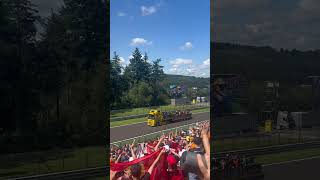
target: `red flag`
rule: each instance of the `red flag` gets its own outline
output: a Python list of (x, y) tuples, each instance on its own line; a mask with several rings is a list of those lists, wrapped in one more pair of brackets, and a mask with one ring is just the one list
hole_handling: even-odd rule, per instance
[(146, 151), (147, 149), (147, 154), (151, 154), (155, 151), (153, 149), (148, 146), (145, 148), (147, 148)]
[[(110, 164), (110, 170), (118, 172), (125, 170), (128, 167), (138, 163), (142, 166), (145, 171), (148, 171), (149, 168), (156, 159), (162, 149), (145, 156), (141, 158), (139, 158), (129, 162), (116, 163)], [(166, 173), (167, 168), (166, 163), (166, 156), (164, 153), (160, 158), (158, 162), (155, 166), (151, 174), (150, 179), (151, 180), (168, 180), (167, 171)]]
[[(163, 154), (160, 158), (157, 164), (153, 170), (150, 177), (150, 180), (170, 180), (168, 179), (167, 168), (167, 161), (166, 163), (167, 155), (165, 154)], [(162, 150), (161, 148), (160, 151)]]
[(173, 172), (170, 172), (168, 176), (169, 178), (169, 180), (184, 180), (184, 178), (182, 170), (177, 170)]

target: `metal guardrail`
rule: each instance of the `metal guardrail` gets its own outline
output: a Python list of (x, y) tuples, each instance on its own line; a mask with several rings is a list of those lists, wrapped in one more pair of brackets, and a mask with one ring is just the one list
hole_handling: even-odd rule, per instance
[(304, 149), (315, 148), (320, 147), (320, 141), (311, 141), (313, 142), (297, 143), (293, 144), (289, 144), (270, 146), (258, 148), (255, 148), (240, 150), (231, 151), (227, 151), (219, 153), (215, 153), (214, 152), (213, 157), (218, 158), (224, 157), (228, 154), (235, 154), (241, 156), (255, 156), (260, 155), (277, 153), (295, 150), (300, 150)]
[[(113, 145), (121, 143), (130, 142), (135, 139), (137, 139), (136, 143), (137, 141), (138, 143), (140, 138), (141, 138), (145, 140), (148, 139), (154, 139), (151, 137), (154, 137), (156, 135), (161, 135), (162, 133), (166, 133), (166, 132), (178, 129), (180, 130), (181, 129), (185, 130), (189, 128), (191, 126), (200, 122), (203, 122), (204, 121), (199, 121), (199, 122), (195, 122), (193, 123), (187, 124), (180, 126), (175, 127), (163, 130), (151, 133), (144, 135), (139, 136), (127, 139), (114, 142), (111, 142), (110, 145)], [(206, 121), (208, 120), (203, 120)], [(151, 138), (148, 138), (149, 137)]]

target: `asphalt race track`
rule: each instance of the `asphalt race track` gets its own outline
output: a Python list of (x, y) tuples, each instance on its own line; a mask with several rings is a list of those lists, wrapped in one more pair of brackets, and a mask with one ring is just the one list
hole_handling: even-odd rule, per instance
[(110, 129), (110, 143), (115, 142), (135, 137), (163, 130), (180, 126), (188, 124), (195, 123), (200, 121), (209, 120), (210, 114), (209, 112), (202, 112), (204, 113), (193, 114), (191, 120), (178, 122), (177, 123), (173, 123), (157, 127), (153, 127), (147, 126), (147, 122), (136, 124), (111, 128)]
[(276, 164), (265, 166), (263, 168), (264, 173), (265, 177), (264, 180), (320, 180), (320, 166), (319, 168), (320, 162), (320, 157), (317, 157), (313, 159), (308, 159), (296, 161), (288, 162), (281, 164)]

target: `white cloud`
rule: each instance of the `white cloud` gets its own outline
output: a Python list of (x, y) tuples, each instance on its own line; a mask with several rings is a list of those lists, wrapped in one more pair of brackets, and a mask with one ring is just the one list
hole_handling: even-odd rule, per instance
[(192, 62), (192, 59), (188, 59), (178, 58), (172, 61), (170, 61), (170, 64), (176, 67), (177, 67), (181, 65), (185, 65), (192, 64), (193, 60)]
[(179, 48), (182, 50), (188, 50), (193, 48), (193, 46), (191, 42), (187, 42), (182, 46)]
[(318, 22), (319, 20), (320, 12), (318, 7), (320, 6), (320, 1), (318, 0), (301, 0), (298, 5), (297, 10), (296, 8), (292, 15), (293, 22), (296, 23), (297, 21), (297, 19), (303, 22), (310, 20), (312, 20)]
[(245, 26), (245, 30), (248, 31), (248, 34), (249, 32), (251, 36), (252, 34), (250, 33), (258, 33), (260, 34), (268, 32), (270, 29), (274, 29), (275, 28), (273, 23), (269, 22), (262, 22), (264, 23), (254, 24), (246, 24)]
[(169, 71), (170, 72), (176, 74), (178, 70), (177, 67), (172, 67), (174, 68), (170, 68)]
[(299, 4), (299, 6), (303, 9), (307, 11), (312, 11), (316, 12), (317, 11), (318, 13), (318, 8), (320, 4), (320, 2), (317, 0), (301, 0)]
[(118, 12), (117, 16), (118, 15), (120, 17), (126, 16), (127, 14), (123, 12)]
[(170, 61), (171, 67), (168, 71), (167, 73), (172, 74), (183, 75), (187, 76), (206, 77), (210, 77), (210, 58), (209, 58), (205, 60), (200, 64), (194, 64), (192, 60), (190, 59), (177, 58), (176, 60)]
[(146, 45), (151, 45), (152, 43), (152, 41), (149, 41), (143, 38), (136, 38), (132, 39), (130, 44), (131, 46)]
[(180, 66), (177, 64), (173, 64), (172, 67), (174, 68), (178, 68)]
[(304, 44), (305, 42), (305, 36), (300, 36), (302, 37), (298, 37), (296, 40), (296, 43), (300, 44)]
[(122, 65), (126, 65), (126, 62), (124, 58), (123, 57), (119, 57), (120, 61), (121, 66)]
[(193, 68), (188, 68), (186, 69), (189, 74), (190, 72), (190, 74), (195, 72), (195, 69)]
[(208, 66), (210, 66), (210, 58), (206, 59), (204, 62), (203, 60), (203, 65)]
[(128, 59), (132, 59), (133, 57), (131, 54), (129, 57), (128, 55)]
[(155, 6), (145, 7), (147, 6), (141, 6), (141, 10), (142, 16), (146, 16), (154, 14), (157, 10)]

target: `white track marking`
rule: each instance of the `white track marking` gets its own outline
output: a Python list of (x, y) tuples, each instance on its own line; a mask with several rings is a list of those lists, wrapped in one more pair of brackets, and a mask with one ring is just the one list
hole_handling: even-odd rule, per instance
[[(129, 124), (128, 124), (117, 126), (110, 127), (110, 129), (124, 126), (128, 126), (136, 124), (145, 123), (146, 123), (145, 120), (144, 122), (140, 122)], [(191, 115), (197, 114), (206, 113), (211, 111), (209, 111), (205, 112), (194, 113)]]
[(141, 137), (150, 135), (160, 133), (164, 131), (168, 131), (173, 129), (182, 128), (180, 127), (190, 126), (190, 125), (202, 122), (208, 121), (210, 120), (205, 120), (197, 122), (184, 125), (175, 127), (168, 129), (167, 129), (160, 131), (155, 132), (143, 135), (131, 138), (118, 141), (109, 143), (112, 144), (117, 144), (117, 143), (125, 141), (134, 139), (139, 138)]
[(294, 162), (298, 162), (308, 160), (316, 159), (320, 158), (320, 156), (312, 156), (314, 157), (305, 158), (294, 160), (287, 161), (275, 163), (268, 164), (262, 165), (264, 167), (276, 165), (286, 164)]

